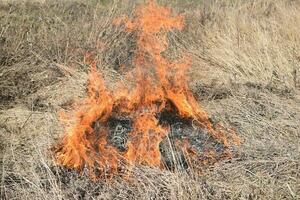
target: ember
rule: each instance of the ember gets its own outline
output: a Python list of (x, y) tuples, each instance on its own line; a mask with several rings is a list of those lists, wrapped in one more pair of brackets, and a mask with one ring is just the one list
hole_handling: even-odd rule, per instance
[[(115, 25), (125, 25), (125, 31), (130, 32), (136, 36), (136, 49), (133, 61), (133, 70), (128, 71), (125, 77), (136, 82), (133, 86), (125, 86), (121, 83), (117, 84), (117, 90), (111, 91), (106, 88), (101, 74), (97, 69), (97, 62), (90, 53), (84, 60), (92, 67), (89, 76), (87, 97), (78, 103), (70, 115), (65, 114), (63, 118), (74, 121), (67, 129), (64, 137), (56, 149), (57, 162), (65, 167), (78, 170), (89, 169), (90, 174), (96, 178), (118, 174), (121, 169), (128, 169), (133, 166), (142, 165), (153, 167), (168, 168), (163, 160), (160, 145), (170, 132), (170, 125), (169, 120), (162, 120), (161, 116), (165, 113), (194, 123), (217, 143), (222, 146), (221, 150), (204, 149), (202, 153), (193, 148), (188, 140), (184, 140), (175, 142), (188, 159), (188, 165), (198, 164), (205, 165), (213, 163), (221, 159), (232, 157), (230, 147), (239, 145), (239, 140), (234, 131), (228, 131), (220, 126), (214, 127), (210, 121), (206, 113), (199, 105), (192, 93), (188, 88), (186, 72), (191, 64), (191, 59), (187, 55), (173, 63), (161, 55), (168, 47), (167, 33), (173, 29), (182, 30), (184, 26), (184, 19), (182, 15), (173, 17), (170, 9), (158, 6), (154, 1), (150, 0), (147, 4), (137, 7), (133, 20), (126, 17), (115, 20)], [(120, 150), (109, 141), (111, 120), (125, 117), (131, 121), (130, 129), (127, 134), (124, 149)]]

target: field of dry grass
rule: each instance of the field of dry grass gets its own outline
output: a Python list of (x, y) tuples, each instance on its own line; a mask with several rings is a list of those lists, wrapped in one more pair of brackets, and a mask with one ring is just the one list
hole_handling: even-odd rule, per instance
[(170, 58), (175, 57), (182, 51), (189, 53), (194, 61), (190, 72), (190, 87), (213, 121), (229, 125), (235, 128), (242, 141), (240, 152), (234, 159), (222, 162), (209, 169), (200, 177), (188, 172), (172, 172), (142, 167), (136, 168), (128, 180), (116, 178), (107, 183), (90, 181), (84, 174), (80, 175), (72, 171), (63, 169), (55, 165), (50, 149), (63, 134), (63, 128), (58, 119), (57, 114), (60, 109), (70, 109), (73, 100), (84, 96), (88, 69), (82, 62), (85, 51), (95, 51), (100, 62), (99, 69), (103, 72), (109, 86), (122, 76), (118, 71), (122, 64), (130, 64), (135, 45), (131, 35), (111, 23), (120, 14), (130, 14), (138, 1), (122, 1), (111, 3), (93, 0), (89, 1), (0, 1), (0, 167), (1, 199), (300, 199), (300, 18), (300, 0), (257, 0), (171, 1), (163, 0), (159, 3), (171, 6), (176, 12), (185, 14), (185, 29), (181, 32), (175, 31), (169, 34), (170, 48), (165, 54)]

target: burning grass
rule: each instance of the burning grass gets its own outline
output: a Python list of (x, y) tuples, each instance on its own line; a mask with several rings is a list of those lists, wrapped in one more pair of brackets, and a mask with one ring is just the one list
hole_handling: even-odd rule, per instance
[[(84, 61), (92, 67), (89, 75), (88, 96), (76, 105), (73, 111), (68, 116), (64, 114), (63, 121), (74, 123), (66, 130), (66, 135), (56, 150), (57, 161), (64, 166), (81, 171), (85, 166), (89, 169), (93, 177), (109, 176), (118, 172), (123, 164), (130, 166), (141, 165), (164, 168), (161, 157), (160, 144), (168, 134), (171, 124), (162, 124), (159, 116), (164, 112), (171, 113), (175, 116), (192, 121), (200, 128), (206, 132), (222, 146), (217, 149), (204, 149), (203, 155), (199, 155), (190, 145), (188, 140), (176, 142), (181, 147), (183, 152), (198, 165), (197, 160), (206, 160), (200, 164), (213, 163), (220, 159), (231, 158), (232, 154), (229, 149), (234, 145), (239, 146), (239, 139), (233, 131), (227, 131), (218, 125), (214, 128), (206, 113), (198, 104), (187, 84), (188, 79), (186, 75), (186, 71), (190, 65), (190, 58), (184, 57), (180, 60), (172, 62), (162, 56), (163, 52), (168, 48), (167, 33), (173, 29), (183, 29), (183, 16), (172, 17), (171, 10), (158, 6), (154, 1), (150, 1), (145, 5), (141, 5), (136, 9), (133, 20), (126, 18), (116, 20), (116, 24), (124, 23), (126, 31), (134, 34), (136, 39), (136, 49), (133, 59), (134, 68), (125, 74), (126, 79), (135, 81), (135, 86), (129, 87), (120, 82), (114, 91), (109, 91), (105, 86), (101, 73), (97, 71), (97, 61), (87, 55)], [(109, 132), (108, 124), (111, 118), (119, 118), (124, 116), (130, 119), (132, 125), (126, 143), (124, 152), (119, 151), (108, 142)]]

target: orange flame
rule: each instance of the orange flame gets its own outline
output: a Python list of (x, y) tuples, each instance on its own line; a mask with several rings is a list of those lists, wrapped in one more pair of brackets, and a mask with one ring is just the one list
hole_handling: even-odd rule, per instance
[[(84, 60), (92, 67), (89, 76), (87, 97), (77, 104), (70, 118), (75, 122), (66, 131), (64, 138), (56, 150), (56, 156), (58, 163), (72, 169), (82, 170), (85, 166), (90, 169), (91, 175), (99, 177), (116, 173), (123, 164), (130, 165), (146, 165), (154, 167), (163, 167), (159, 145), (169, 132), (169, 126), (163, 126), (159, 123), (158, 114), (165, 110), (170, 110), (180, 117), (196, 121), (201, 129), (205, 129), (214, 139), (223, 144), (225, 148), (239, 141), (234, 132), (230, 134), (223, 130), (215, 130), (212, 125), (205, 111), (200, 107), (192, 93), (188, 88), (186, 72), (192, 61), (186, 56), (176, 62), (171, 62), (161, 54), (168, 48), (167, 33), (173, 29), (181, 30), (184, 26), (184, 19), (182, 15), (173, 17), (170, 9), (158, 6), (155, 1), (151, 0), (145, 5), (137, 7), (133, 20), (126, 17), (116, 20), (115, 25), (125, 24), (126, 31), (133, 33), (136, 37), (137, 48), (133, 61), (134, 69), (127, 74), (135, 76), (135, 86), (131, 88), (119, 85), (117, 91), (109, 91), (106, 87), (101, 74), (97, 70), (97, 62), (92, 59), (92, 55), (87, 55)], [(108, 124), (110, 117), (126, 115), (132, 119), (133, 123), (126, 146), (126, 152), (121, 152), (108, 142), (109, 129)], [(191, 152), (195, 157), (195, 151), (188, 148), (186, 142), (182, 149), (186, 152)], [(208, 153), (208, 158), (213, 157), (213, 153)]]

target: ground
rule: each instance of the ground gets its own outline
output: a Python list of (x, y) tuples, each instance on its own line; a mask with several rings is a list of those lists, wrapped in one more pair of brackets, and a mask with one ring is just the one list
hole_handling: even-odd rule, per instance
[(111, 3), (107, 1), (35, 1), (0, 1), (0, 143), (1, 199), (298, 199), (300, 195), (300, 73), (300, 2), (296, 0), (272, 0), (170, 1), (163, 1), (159, 3), (172, 7), (174, 11), (185, 16), (185, 28), (182, 32), (176, 31), (169, 34), (170, 48), (164, 55), (173, 58), (183, 51), (192, 57), (192, 66), (188, 74), (190, 78), (189, 84), (198, 101), (205, 109), (212, 120), (235, 128), (242, 142), (238, 155), (232, 159), (218, 163), (199, 176), (188, 172), (172, 172), (142, 167), (135, 170), (128, 180), (118, 178), (105, 182), (93, 182), (86, 175), (63, 169), (55, 164), (51, 148), (63, 134), (63, 127), (58, 118), (58, 112), (62, 109), (69, 110), (74, 101), (85, 95), (86, 81), (89, 67), (82, 63), (84, 54), (88, 51), (95, 51), (100, 61), (99, 68), (105, 75), (108, 87), (112, 88), (116, 79), (122, 78), (119, 68), (124, 64), (129, 66), (134, 46), (131, 35), (111, 23), (118, 16), (131, 13), (135, 4), (141, 1), (122, 1)]

